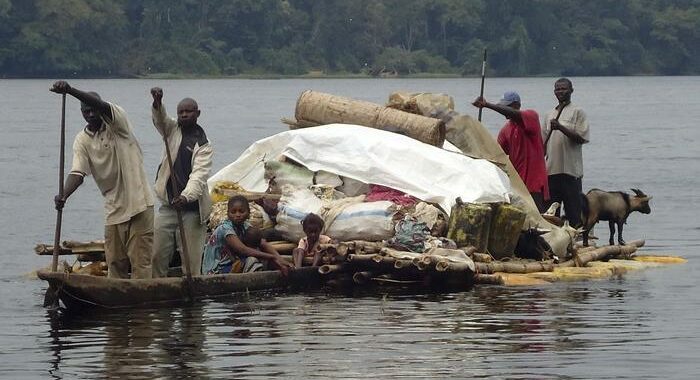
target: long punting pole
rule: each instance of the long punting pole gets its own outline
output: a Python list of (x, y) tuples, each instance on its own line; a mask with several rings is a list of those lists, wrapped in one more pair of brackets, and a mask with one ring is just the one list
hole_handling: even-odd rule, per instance
[[(65, 92), (62, 96), (61, 132), (60, 133), (60, 150), (59, 173), (59, 188), (58, 195), (60, 199), (63, 199), (64, 193), (64, 173), (65, 167), (64, 163), (65, 159), (65, 124), (66, 102), (66, 96)], [(62, 208), (57, 210), (56, 229), (55, 227), (54, 243), (52, 265), (52, 271), (56, 273), (58, 265), (58, 257), (60, 246), (60, 241), (62, 221)]]
[[(181, 210), (175, 208), (181, 240), (181, 247), (183, 255), (183, 260), (185, 267), (188, 284), (191, 283), (192, 278), (191, 267), (189, 260), (190, 257), (188, 247)], [(177, 192), (176, 178), (173, 169), (173, 163), (171, 154), (166, 136), (164, 133), (163, 140), (165, 145), (167, 158), (170, 171), (170, 176), (171, 188), (173, 196), (176, 196)]]
[[(558, 112), (554, 120), (558, 121), (560, 117), (563, 110), (569, 103), (568, 101), (563, 101), (565, 102), (560, 102), (558, 106)], [(545, 157), (547, 154), (547, 145), (553, 131), (550, 129), (546, 138), (543, 145), (544, 149)]]
[[(482, 65), (481, 78), (480, 97), (482, 97), (483, 99), (484, 94), (485, 76), (485, 72), (487, 56), (487, 50), (485, 47), (484, 51)], [(484, 109), (480, 107), (478, 113), (478, 121), (481, 122), (482, 118), (482, 110)]]

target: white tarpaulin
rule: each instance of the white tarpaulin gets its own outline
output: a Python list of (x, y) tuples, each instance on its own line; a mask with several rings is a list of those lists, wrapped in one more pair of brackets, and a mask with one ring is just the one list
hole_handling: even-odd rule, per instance
[(250, 191), (266, 191), (267, 184), (263, 177), (264, 172), (263, 163), (267, 160), (272, 160), (284, 155), (302, 164), (313, 171), (323, 170), (359, 180), (366, 183), (383, 185), (407, 193), (424, 201), (440, 204), (448, 214), (456, 198), (460, 197), (465, 202), (508, 202), (511, 189), (507, 175), (495, 165), (485, 160), (475, 159), (426, 144), (400, 134), (354, 125), (334, 124), (323, 126), (286, 131), (258, 141), (249, 147), (236, 161), (222, 169), (209, 179), (209, 187), (213, 188), (215, 182), (221, 180), (238, 182), (242, 187)]

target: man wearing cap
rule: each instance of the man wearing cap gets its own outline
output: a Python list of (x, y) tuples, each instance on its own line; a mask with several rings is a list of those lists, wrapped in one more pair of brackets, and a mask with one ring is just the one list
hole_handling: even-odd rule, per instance
[(544, 211), (544, 202), (549, 196), (547, 177), (545, 166), (544, 153), (538, 114), (532, 109), (521, 110), (520, 96), (515, 91), (507, 91), (497, 104), (488, 103), (483, 97), (477, 98), (472, 104), (478, 108), (489, 108), (505, 116), (508, 120), (498, 135), (497, 141), (509, 158), (525, 184), (540, 212)]
[(549, 176), (548, 181), (551, 194), (551, 202), (562, 202), (566, 217), (572, 227), (579, 227), (581, 223), (582, 200), (581, 196), (582, 190), (583, 165), (582, 156), (582, 145), (589, 142), (589, 127), (586, 116), (581, 108), (571, 103), (573, 88), (571, 81), (566, 78), (560, 78), (554, 84), (554, 94), (560, 103), (544, 117), (542, 135), (546, 156), (546, 165)]

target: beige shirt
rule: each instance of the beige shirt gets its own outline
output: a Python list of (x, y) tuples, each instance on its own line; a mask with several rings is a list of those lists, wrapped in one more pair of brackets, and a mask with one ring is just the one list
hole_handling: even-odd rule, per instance
[(145, 174), (142, 151), (133, 133), (125, 111), (119, 106), (109, 103), (113, 117), (111, 122), (103, 118), (102, 127), (95, 133), (86, 128), (77, 134), (73, 146), (73, 160), (71, 173), (86, 176), (92, 175), (104, 198), (105, 214), (105, 225), (112, 225), (119, 224), (127, 221), (153, 204), (153, 196)]
[[(551, 135), (545, 147), (547, 171), (548, 175), (561, 174), (567, 174), (578, 178), (583, 176), (582, 144), (579, 144), (573, 141), (560, 131), (552, 131)], [(579, 107), (570, 102), (563, 110), (558, 120), (564, 126), (572, 130), (586, 140), (585, 143), (589, 142), (589, 126), (584, 111)], [(551, 132), (550, 121), (556, 118), (558, 111), (556, 108), (546, 114), (542, 127), (542, 134), (543, 142), (547, 141), (547, 137)]]
[[(211, 201), (207, 183), (212, 165), (213, 150), (210, 141), (203, 145), (196, 144), (192, 156), (192, 169), (187, 183), (181, 194), (190, 202), (198, 199), (201, 223), (209, 219), (211, 208)], [(166, 136), (173, 163), (176, 160), (182, 138), (181, 128), (175, 119), (168, 117), (165, 108), (162, 104), (158, 109), (152, 107), (153, 124), (161, 135)], [(160, 166), (156, 177), (155, 192), (162, 204), (168, 205), (168, 199), (166, 187), (170, 174), (170, 168), (165, 150), (164, 149)]]

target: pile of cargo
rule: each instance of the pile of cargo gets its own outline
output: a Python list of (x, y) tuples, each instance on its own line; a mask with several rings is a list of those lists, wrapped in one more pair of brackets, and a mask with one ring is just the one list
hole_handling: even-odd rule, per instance
[[(298, 99), (294, 120), (283, 119), (291, 130), (256, 142), (235, 161), (209, 179), (213, 197), (217, 202), (211, 217), (212, 226), (226, 217), (225, 199), (234, 194), (247, 195), (251, 206), (251, 224), (268, 232), (269, 239), (296, 242), (303, 237), (300, 221), (308, 212), (320, 215), (325, 221), (324, 233), (344, 247), (339, 254), (337, 244), (327, 247), (326, 264), (343, 264), (346, 270), (352, 261), (353, 273), (369, 272), (355, 276), (358, 282), (374, 273), (402, 281), (420, 281), (428, 272), (474, 272), (476, 262), (534, 257), (552, 262), (571, 257), (574, 234), (543, 219), (507, 157), (483, 126), (467, 116), (456, 114), (453, 100), (447, 95), (394, 93), (387, 106), (306, 90)], [(527, 233), (533, 236), (536, 244), (518, 244)]]

